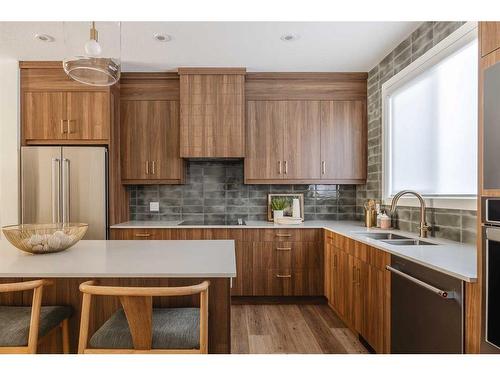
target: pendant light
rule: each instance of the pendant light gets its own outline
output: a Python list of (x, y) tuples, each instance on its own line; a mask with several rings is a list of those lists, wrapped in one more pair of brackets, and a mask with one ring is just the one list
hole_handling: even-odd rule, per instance
[(111, 57), (102, 57), (102, 48), (98, 40), (98, 32), (95, 26), (95, 22), (92, 22), (92, 26), (90, 30), (90, 39), (86, 42), (84, 47), (85, 55), (72, 57), (64, 60), (63, 65), (64, 70), (68, 76), (81, 83), (93, 86), (111, 86), (118, 82), (120, 77), (120, 64)]

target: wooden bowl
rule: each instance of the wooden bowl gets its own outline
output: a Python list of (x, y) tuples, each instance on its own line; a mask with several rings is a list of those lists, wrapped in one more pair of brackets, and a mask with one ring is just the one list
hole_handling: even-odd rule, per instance
[(88, 228), (88, 224), (82, 223), (57, 223), (53, 224), (26, 224), (6, 226), (1, 229), (8, 241), (17, 248), (23, 251), (33, 254), (43, 254), (63, 251), (69, 248), (79, 241), (85, 234)]

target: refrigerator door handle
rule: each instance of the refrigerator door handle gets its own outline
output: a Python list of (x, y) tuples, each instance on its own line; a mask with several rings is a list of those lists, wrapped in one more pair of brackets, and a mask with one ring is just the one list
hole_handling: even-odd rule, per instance
[(62, 210), (63, 222), (66, 223), (70, 222), (70, 199), (69, 195), (70, 195), (69, 191), (70, 183), (70, 160), (66, 158), (63, 158), (62, 161), (63, 162), (62, 167)]
[(52, 168), (51, 172), (52, 182), (51, 188), (52, 198), (52, 223), (56, 223), (60, 222), (60, 158), (52, 158)]

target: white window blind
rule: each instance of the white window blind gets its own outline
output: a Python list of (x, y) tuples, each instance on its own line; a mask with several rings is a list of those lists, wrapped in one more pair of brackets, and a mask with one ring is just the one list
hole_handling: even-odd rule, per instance
[(402, 79), (391, 86), (385, 96), (383, 106), (384, 110), (385, 154), (385, 196), (391, 196), (402, 189), (412, 189), (430, 197), (451, 197), (475, 195), (477, 191), (477, 135), (478, 47), (476, 38), (464, 44), (458, 45), (452, 53), (448, 50), (444, 58), (433, 58), (432, 62), (409, 79)]

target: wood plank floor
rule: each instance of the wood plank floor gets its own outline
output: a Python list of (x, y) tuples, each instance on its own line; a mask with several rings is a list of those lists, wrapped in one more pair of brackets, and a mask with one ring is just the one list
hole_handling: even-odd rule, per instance
[(231, 305), (231, 345), (233, 354), (268, 354), (279, 353), (328, 354), (369, 353), (353, 333), (348, 329), (327, 305), (308, 305)]

